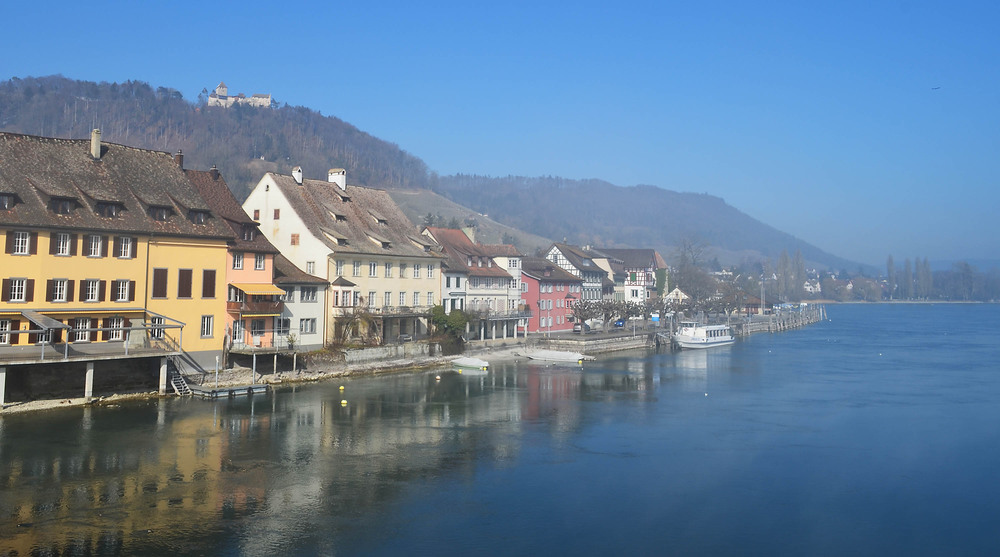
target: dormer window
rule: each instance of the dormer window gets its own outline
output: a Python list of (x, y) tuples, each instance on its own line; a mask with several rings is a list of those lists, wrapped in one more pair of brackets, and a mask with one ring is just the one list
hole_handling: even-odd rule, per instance
[(111, 202), (99, 202), (96, 204), (95, 211), (98, 216), (109, 218), (115, 218), (120, 216), (124, 209), (122, 204)]
[(172, 213), (171, 208), (164, 206), (150, 206), (149, 211), (149, 216), (153, 219), (157, 221), (164, 221), (168, 220)]
[(68, 198), (56, 197), (51, 199), (50, 204), (50, 209), (53, 213), (63, 215), (69, 214), (75, 207), (75, 200)]
[(13, 194), (5, 193), (0, 193), (0, 210), (8, 210), (13, 208), (15, 203), (15, 197)]
[(391, 247), (391, 243), (387, 241), (383, 241), (382, 240), (381, 245), (383, 249), (390, 249)]
[(242, 239), (245, 241), (254, 241), (256, 227), (248, 225), (244, 225), (242, 229)]
[(191, 222), (195, 224), (205, 224), (209, 214), (207, 211), (201, 210), (190, 210), (188, 217)]
[(347, 246), (348, 244), (348, 240), (344, 238), (337, 238), (337, 244), (340, 246)]

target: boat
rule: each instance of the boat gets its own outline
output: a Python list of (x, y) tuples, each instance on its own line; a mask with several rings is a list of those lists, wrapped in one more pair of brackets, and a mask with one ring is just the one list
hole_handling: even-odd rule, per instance
[(677, 333), (673, 336), (673, 342), (682, 349), (697, 349), (728, 345), (734, 343), (734, 338), (731, 328), (727, 325), (705, 325), (690, 321), (680, 323)]
[(594, 360), (594, 356), (589, 356), (579, 353), (550, 350), (536, 350), (523, 355), (531, 360), (547, 361), (565, 363), (574, 363), (581, 364), (587, 360)]
[(468, 357), (463, 357), (452, 360), (452, 365), (461, 369), (471, 369), (484, 371), (488, 369), (489, 365), (488, 361), (476, 358)]

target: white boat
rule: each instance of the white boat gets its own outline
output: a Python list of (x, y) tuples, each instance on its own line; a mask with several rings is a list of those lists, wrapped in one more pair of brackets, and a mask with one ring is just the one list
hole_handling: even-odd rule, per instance
[(681, 322), (673, 340), (679, 347), (687, 349), (707, 348), (732, 344), (734, 340), (731, 328), (727, 325), (703, 325), (696, 322)]
[(464, 369), (487, 370), (489, 366), (488, 361), (476, 358), (468, 357), (463, 357), (452, 360), (452, 365), (456, 367)]
[(594, 360), (594, 356), (589, 356), (579, 353), (561, 351), (547, 350), (536, 350), (523, 355), (531, 360), (548, 361), (566, 363), (574, 363), (581, 364), (586, 360)]

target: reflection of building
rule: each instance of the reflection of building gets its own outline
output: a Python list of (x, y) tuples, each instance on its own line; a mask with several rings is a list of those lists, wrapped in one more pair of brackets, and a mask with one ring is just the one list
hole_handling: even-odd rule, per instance
[[(182, 156), (103, 143), (99, 130), (94, 130), (89, 142), (0, 133), (0, 242), (6, 249), (0, 256), (0, 388), (4, 383), (5, 361), (26, 364), (56, 361), (88, 361), (86, 395), (91, 390), (95, 361), (179, 354), (178, 364), (207, 367), (221, 351), (225, 317), (224, 272), (227, 242), (233, 238), (232, 232), (213, 212), (181, 168)], [(166, 365), (161, 365), (160, 391), (165, 390)]]

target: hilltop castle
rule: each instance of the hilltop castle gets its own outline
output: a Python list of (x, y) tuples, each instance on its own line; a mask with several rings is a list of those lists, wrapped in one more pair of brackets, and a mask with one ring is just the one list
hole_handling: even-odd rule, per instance
[(228, 96), (228, 88), (224, 82), (220, 82), (213, 92), (209, 94), (207, 104), (209, 106), (219, 106), (227, 108), (235, 104), (240, 104), (255, 107), (262, 107), (267, 108), (271, 106), (272, 99), (270, 94), (255, 94), (250, 97), (246, 97), (243, 93), (233, 96)]

